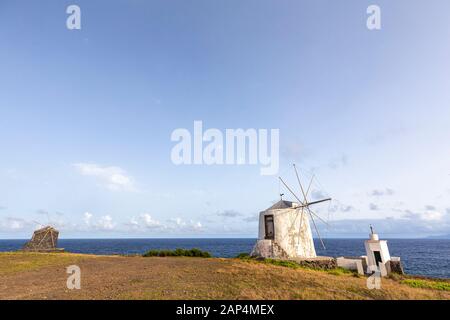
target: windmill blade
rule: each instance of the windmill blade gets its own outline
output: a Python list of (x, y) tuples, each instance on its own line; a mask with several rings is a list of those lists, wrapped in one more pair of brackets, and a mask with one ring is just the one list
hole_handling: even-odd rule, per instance
[[(302, 202), (297, 196), (291, 189), (284, 181), (280, 176), (279, 179), (283, 184), (297, 200), (302, 205), (299, 207), (303, 208), (307, 208), (310, 213), (311, 214), (315, 215), (315, 216), (328, 226), (330, 225), (319, 216), (310, 210), (308, 206), (310, 204), (303, 204)], [(326, 200), (322, 200), (318, 202), (313, 202), (316, 203), (322, 202), (324, 201), (328, 201), (328, 199)]]
[(305, 192), (301, 183), (301, 181), (299, 177), (298, 172), (294, 163), (293, 165), (296, 175), (297, 179), (300, 186), (301, 191), (304, 198), (304, 203), (306, 204), (308, 203), (307, 200)]
[(304, 201), (303, 206), (308, 206), (312, 204), (316, 204), (327, 201), (331, 201), (331, 198), (329, 198), (317, 201), (312, 202), (308, 202), (307, 200), (307, 196), (310, 190), (314, 178), (314, 174), (312, 177), (307, 190), (305, 194), (305, 192), (300, 180), (298, 172), (295, 164), (293, 164), (293, 165), (300, 188), (304, 198)]
[(325, 244), (324, 243), (321, 237), (315, 222), (312, 214), (311, 213), (311, 212), (307, 206), (307, 209), (310, 214), (311, 219), (313, 223), (315, 229), (321, 243), (324, 250), (326, 250)]
[[(301, 208), (302, 211), (301, 216), (300, 229), (301, 231), (302, 224), (304, 213), (304, 205), (300, 199), (297, 196), (284, 181), (280, 176), (279, 179), (283, 184), (289, 191), (297, 200), (302, 205)], [(297, 215), (298, 217), (298, 212)]]
[(329, 198), (324, 199), (320, 200), (319, 200), (308, 203), (303, 206), (309, 206), (315, 204), (321, 203), (323, 202), (330, 201), (333, 199)]
[(280, 176), (279, 179), (288, 190), (299, 202), (302, 206), (306, 206), (305, 205), (297, 196), (291, 189), (284, 181)]
[(308, 207), (306, 207), (309, 213), (313, 215), (320, 220), (328, 227), (330, 227), (329, 223), (327, 222), (323, 219), (317, 214), (314, 212)]
[(302, 206), (301, 211), (301, 217), (299, 230), (301, 233), (302, 226), (304, 215), (304, 209)]
[(308, 188), (306, 192), (306, 196), (308, 196), (310, 189), (312, 185), (313, 180), (315, 176), (313, 174), (310, 181), (310, 182), (308, 186)]
[[(305, 193), (305, 192), (302, 185), (298, 172), (295, 164), (293, 164), (294, 169), (296, 174), (297, 180), (299, 184), (304, 200), (304, 204), (307, 205), (307, 193)], [(301, 232), (304, 215), (304, 208), (302, 207), (300, 224), (299, 231)]]

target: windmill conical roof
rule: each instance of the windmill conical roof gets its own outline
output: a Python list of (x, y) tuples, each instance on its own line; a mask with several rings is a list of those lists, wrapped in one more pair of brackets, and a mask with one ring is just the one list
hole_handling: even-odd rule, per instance
[(271, 208), (266, 209), (266, 211), (269, 210), (283, 209), (292, 208), (295, 203), (295, 202), (283, 200), (281, 200), (279, 201), (270, 207)]

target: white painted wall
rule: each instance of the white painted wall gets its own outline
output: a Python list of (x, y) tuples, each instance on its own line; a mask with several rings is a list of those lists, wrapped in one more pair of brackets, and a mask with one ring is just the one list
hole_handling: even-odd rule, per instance
[(356, 259), (341, 257), (340, 257), (336, 259), (338, 267), (344, 268), (346, 269), (353, 270), (357, 271), (359, 275), (364, 275), (364, 271), (363, 264), (361, 259)]
[[(301, 210), (289, 208), (285, 209), (277, 209), (264, 211), (260, 213), (259, 222), (259, 240), (265, 240), (265, 215), (273, 215), (274, 219), (274, 240), (271, 245), (275, 242), (280, 248), (282, 248), (289, 258), (313, 258), (317, 257), (315, 249), (308, 217), (306, 210), (302, 216)], [(301, 230), (300, 229), (300, 222), (302, 219)], [(267, 248), (267, 242), (263, 245)], [(265, 252), (270, 251), (265, 248)]]
[[(381, 256), (383, 266), (385, 266), (387, 262), (391, 260), (391, 259), (388, 247), (387, 242), (386, 240), (378, 240), (378, 239), (378, 235), (371, 235), (371, 240), (367, 240), (365, 242), (365, 246), (367, 257), (368, 268), (370, 268), (370, 266), (376, 266), (376, 262), (375, 258), (374, 251), (379, 251)], [(382, 274), (383, 276), (387, 275), (386, 268), (382, 268)], [(373, 239), (377, 239), (377, 240), (372, 240)]]

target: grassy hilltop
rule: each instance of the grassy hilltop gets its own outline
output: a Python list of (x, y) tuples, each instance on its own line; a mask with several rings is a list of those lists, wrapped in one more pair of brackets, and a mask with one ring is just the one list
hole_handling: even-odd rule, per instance
[[(351, 273), (337, 270), (319, 271), (293, 267), (288, 264), (275, 265), (271, 263), (237, 259), (177, 257), (144, 257), (102, 256), (61, 253), (52, 254), (40, 253), (0, 253), (0, 287), (9, 289), (0, 291), (0, 299), (445, 299), (450, 300), (449, 281), (434, 281), (410, 278), (382, 279), (381, 290), (368, 290), (366, 286), (366, 277), (361, 277)], [(67, 290), (66, 285), (67, 275), (66, 266), (77, 264), (81, 269), (81, 290)]]

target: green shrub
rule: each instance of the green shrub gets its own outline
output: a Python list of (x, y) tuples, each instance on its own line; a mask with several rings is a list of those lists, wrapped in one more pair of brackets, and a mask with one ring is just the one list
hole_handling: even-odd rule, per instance
[(185, 255), (186, 251), (186, 250), (178, 248), (173, 251), (173, 252), (175, 256), (181, 256)]
[(354, 275), (355, 273), (354, 271), (346, 269), (339, 267), (331, 269), (326, 269), (314, 268), (313, 266), (303, 265), (298, 263), (294, 261), (285, 260), (271, 259), (264, 259), (263, 262), (267, 264), (270, 264), (278, 266), (286, 267), (294, 269), (298, 269), (299, 268), (311, 270), (327, 272), (327, 273), (332, 274), (337, 276), (344, 275)]
[(404, 279), (404, 276), (396, 273), (390, 273), (388, 276), (389, 279), (396, 281), (400, 281)]
[(300, 268), (300, 265), (297, 263), (293, 261), (282, 260), (274, 259), (265, 259), (264, 262), (265, 263), (280, 266), (297, 269), (298, 268)]
[(158, 250), (150, 250), (143, 255), (144, 257), (159, 256), (159, 252), (161, 251)]
[(145, 257), (178, 257), (182, 256), (189, 257), (198, 257), (207, 258), (212, 257), (210, 253), (196, 248), (185, 250), (187, 249), (176, 248), (178, 249), (172, 250), (150, 250), (144, 254), (142, 255)]
[(241, 259), (245, 259), (243, 260), (249, 259), (251, 258), (249, 254), (247, 253), (241, 253), (237, 255), (236, 258)]
[(327, 273), (339, 276), (341, 275), (358, 274), (354, 271), (350, 270), (340, 267), (337, 267), (337, 268), (325, 270), (323, 270), (327, 272)]
[(449, 282), (439, 281), (423, 280), (419, 279), (405, 279), (407, 280), (402, 280), (401, 283), (405, 284), (414, 288), (424, 288), (440, 290), (446, 291), (450, 291), (450, 284)]

